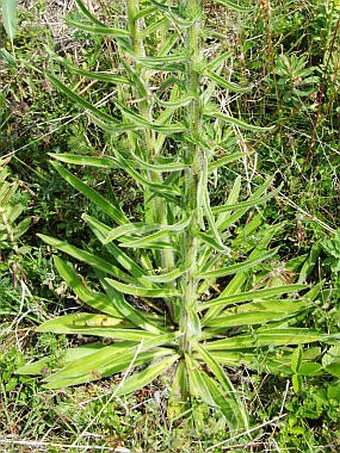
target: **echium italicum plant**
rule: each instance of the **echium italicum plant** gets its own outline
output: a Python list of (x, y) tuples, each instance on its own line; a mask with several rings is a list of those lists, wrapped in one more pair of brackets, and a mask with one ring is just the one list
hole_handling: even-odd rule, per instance
[[(91, 288), (91, 284), (60, 258), (55, 256), (55, 264), (61, 276), (85, 305), (92, 309), (87, 312), (73, 313), (49, 320), (38, 327), (39, 332), (86, 335), (112, 339), (110, 343), (98, 341), (68, 350), (46, 377), (48, 358), (27, 365), (18, 372), (37, 375), (44, 369), (46, 387), (56, 389), (83, 383), (121, 373), (124, 378), (113, 390), (117, 396), (128, 394), (147, 385), (166, 371), (171, 378), (172, 388), (169, 403), (169, 416), (181, 416), (197, 399), (220, 411), (233, 431), (247, 427), (247, 412), (224, 367), (245, 366), (267, 372), (292, 373), (292, 362), (299, 361), (299, 374), (321, 368), (313, 361), (320, 353), (318, 346), (303, 350), (300, 345), (320, 341), (323, 336), (318, 332), (292, 326), (297, 315), (309, 308), (319, 289), (306, 290), (306, 285), (277, 278), (263, 278), (263, 266), (277, 254), (277, 249), (268, 249), (275, 229), (270, 227), (256, 234), (262, 219), (256, 215), (246, 223), (246, 213), (278, 194), (279, 188), (273, 189), (273, 179), (264, 180), (244, 201), (238, 201), (243, 195), (241, 177), (237, 176), (224, 204), (212, 207), (208, 181), (232, 161), (244, 158), (244, 152), (235, 151), (235, 141), (229, 139), (232, 133), (241, 129), (261, 132), (271, 129), (248, 124), (219, 109), (217, 91), (241, 93), (250, 90), (225, 79), (223, 69), (231, 53), (222, 46), (213, 58), (204, 54), (205, 40), (211, 35), (218, 40), (219, 34), (205, 26), (205, 14), (202, 0), (171, 2), (126, 0), (126, 23), (117, 23), (117, 28), (107, 26), (92, 15), (81, 1), (77, 0), (77, 4), (84, 16), (83, 22), (69, 21), (83, 31), (114, 37), (121, 64), (115, 71), (93, 72), (73, 67), (69, 62), (63, 62), (81, 76), (113, 85), (116, 93), (113, 113), (97, 108), (52, 76), (48, 77), (54, 86), (86, 109), (93, 121), (114, 138), (112, 154), (99, 157), (69, 154), (55, 154), (53, 165), (65, 180), (91, 200), (102, 213), (101, 221), (87, 214), (82, 216), (103, 248), (103, 258), (89, 249), (80, 249), (60, 239), (39, 235), (46, 243), (95, 269), (101, 290)], [(73, 175), (62, 163), (123, 170), (134, 180), (144, 193), (144, 208), (141, 221), (131, 222), (118, 202), (104, 196)], [(245, 9), (225, 0), (214, 0), (218, 4), (241, 12)], [(258, 240), (245, 242), (244, 237), (255, 235)], [(297, 292), (303, 290), (306, 294), (298, 299)], [(235, 225), (242, 225), (234, 236)]]

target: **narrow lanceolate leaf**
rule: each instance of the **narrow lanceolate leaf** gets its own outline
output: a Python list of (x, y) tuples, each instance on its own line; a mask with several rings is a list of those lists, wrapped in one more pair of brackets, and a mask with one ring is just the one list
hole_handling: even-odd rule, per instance
[(233, 52), (229, 50), (224, 52), (223, 52), (215, 58), (209, 62), (205, 67), (211, 71), (214, 71), (225, 64), (226, 60), (230, 59), (233, 55)]
[(101, 25), (93, 25), (82, 22), (79, 22), (69, 18), (68, 17), (67, 21), (69, 24), (81, 30), (98, 35), (98, 34), (110, 36), (116, 38), (126, 38), (130, 36), (130, 34), (127, 30), (113, 28)]
[(182, 71), (185, 69), (188, 62), (188, 57), (184, 55), (172, 55), (152, 57), (141, 57), (131, 54), (132, 58), (136, 60), (137, 62), (142, 64), (145, 68), (158, 70), (175, 72), (178, 71)]
[(277, 328), (275, 329), (269, 329), (257, 331), (254, 335), (241, 335), (220, 340), (212, 341), (206, 344), (205, 347), (208, 351), (221, 350), (246, 349), (252, 348), (273, 346), (296, 345), (310, 343), (319, 341), (322, 339), (323, 335), (314, 330), (303, 328)]
[(161, 273), (157, 275), (149, 275), (145, 277), (145, 278), (151, 282), (156, 283), (168, 283), (172, 282), (181, 276), (185, 271), (186, 270), (179, 269), (175, 269), (171, 271), (166, 273)]
[(188, 168), (188, 165), (182, 163), (176, 162), (170, 162), (165, 164), (159, 163), (152, 164), (147, 162), (140, 159), (135, 155), (133, 155), (133, 159), (127, 159), (128, 162), (131, 167), (141, 169), (154, 171), (159, 172), (171, 172), (184, 170), (184, 169)]
[(236, 205), (229, 204), (218, 206), (213, 208), (213, 212), (216, 214), (222, 213), (230, 211), (234, 211), (238, 209), (248, 208), (257, 206), (264, 203), (274, 197), (279, 193), (282, 188), (281, 184), (277, 189), (273, 190), (267, 195), (262, 197), (256, 198), (235, 204)]
[(168, 401), (167, 414), (169, 420), (173, 420), (179, 417), (185, 412), (188, 395), (188, 377), (185, 362), (183, 359), (178, 361), (176, 365), (176, 369), (173, 376), (172, 384), (171, 393), (170, 397)]
[[(234, 275), (234, 276), (223, 291), (220, 296), (226, 297), (237, 293), (241, 292), (242, 287), (246, 281), (248, 276), (247, 272), (241, 272)], [(210, 319), (214, 319), (219, 313), (223, 307), (219, 306), (215, 307), (210, 307), (203, 317), (202, 321), (202, 325), (205, 325)]]
[(12, 42), (15, 36), (16, 32), (17, 8), (17, 1), (15, 0), (2, 0), (2, 18), (4, 27), (9, 38)]
[(160, 124), (146, 120), (145, 118), (129, 109), (120, 103), (116, 103), (126, 118), (133, 123), (142, 128), (151, 129), (164, 134), (169, 135), (176, 133), (184, 132), (187, 129), (181, 124)]
[(217, 402), (223, 410), (223, 412), (231, 429), (238, 428), (247, 429), (248, 425), (247, 413), (232, 383), (221, 367), (211, 354), (202, 346), (198, 346), (198, 351), (203, 361), (206, 363), (213, 373), (221, 386), (224, 394), (222, 394), (217, 398), (218, 393), (213, 389), (214, 385), (210, 383), (210, 390), (213, 395), (215, 395), (215, 402)]
[(168, 196), (174, 199), (179, 195), (180, 195), (180, 191), (175, 187), (165, 184), (159, 184), (150, 182), (148, 178), (143, 177), (140, 173), (132, 168), (127, 161), (123, 157), (119, 156), (118, 160), (126, 172), (140, 184), (143, 186), (149, 188), (153, 192), (158, 195)]
[(233, 2), (228, 0), (214, 0), (214, 2), (227, 7), (236, 11), (241, 12), (247, 13), (252, 11), (251, 9), (238, 4), (238, 3)]
[(169, 368), (179, 359), (179, 355), (175, 354), (170, 356), (148, 366), (146, 369), (134, 374), (126, 379), (123, 378), (122, 384), (118, 384), (117, 386), (112, 389), (116, 396), (120, 396), (129, 394), (138, 390), (149, 384), (159, 376), (164, 373)]
[(285, 312), (281, 312), (274, 310), (266, 309), (265, 303), (262, 310), (247, 312), (249, 313), (238, 313), (234, 314), (231, 312), (224, 312), (216, 318), (209, 321), (206, 325), (210, 327), (224, 330), (225, 328), (245, 325), (249, 326), (250, 325), (263, 324), (288, 318), (304, 309), (306, 305), (292, 302), (288, 304), (283, 301), (278, 300), (270, 304), (276, 303), (277, 305), (281, 304), (287, 308)]
[(172, 108), (177, 109), (181, 107), (183, 107), (189, 104), (194, 98), (191, 96), (186, 96), (175, 100), (169, 101), (162, 101), (161, 99), (157, 98), (157, 103), (162, 106), (168, 108)]
[(205, 70), (203, 74), (205, 75), (215, 82), (221, 87), (225, 88), (237, 93), (243, 93), (248, 92), (253, 88), (251, 87), (241, 87), (234, 83), (229, 81), (213, 72), (214, 71)]
[(100, 26), (105, 26), (105, 24), (100, 21), (94, 16), (89, 11), (81, 0), (75, 0), (80, 10), (86, 18), (90, 20), (93, 24)]
[(65, 66), (71, 71), (84, 77), (86, 77), (92, 80), (103, 81), (101, 82), (120, 84), (125, 84), (130, 85), (132, 84), (130, 80), (124, 77), (118, 76), (112, 72), (106, 71), (91, 71), (79, 68), (75, 66), (68, 61), (58, 57), (58, 61)]
[(74, 314), (65, 315), (45, 322), (35, 329), (39, 332), (47, 332), (59, 334), (78, 334), (87, 335), (117, 339), (122, 339), (139, 342), (145, 340), (156, 338), (158, 334), (140, 329), (134, 329), (132, 324), (119, 318), (114, 318), (110, 316), (90, 313), (72, 313)]
[(101, 330), (105, 333), (99, 335), (104, 337), (106, 332), (113, 328), (128, 328), (133, 327), (131, 324), (119, 318), (107, 315), (81, 312), (82, 313), (75, 313), (62, 316), (47, 321), (37, 327), (37, 331), (46, 332), (62, 333), (67, 334), (76, 332), (79, 328), (79, 331), (89, 331), (88, 335), (93, 335), (96, 330)]
[(132, 237), (136, 235), (146, 234), (154, 231), (159, 229), (161, 225), (153, 224), (149, 224), (141, 222), (136, 222), (134, 223), (127, 223), (125, 224), (110, 230), (107, 235), (105, 241), (104, 239), (104, 244), (106, 244), (122, 237), (126, 236), (127, 238)]
[(115, 307), (120, 313), (124, 318), (131, 322), (135, 325), (150, 332), (158, 334), (162, 332), (164, 333), (165, 329), (160, 327), (153, 322), (148, 319), (145, 313), (135, 308), (125, 300), (123, 296), (106, 282), (104, 280), (103, 285), (105, 290), (112, 301)]
[(163, 17), (157, 21), (155, 21), (148, 26), (143, 30), (141, 32), (141, 36), (144, 37), (148, 38), (150, 35), (150, 34), (155, 32), (156, 31), (168, 22), (168, 18), (164, 17)]
[(217, 270), (208, 271), (197, 276), (197, 278), (218, 278), (234, 274), (234, 273), (244, 271), (252, 268), (256, 266), (262, 262), (271, 258), (277, 253), (278, 249), (274, 249), (270, 251), (262, 254), (263, 255), (253, 259), (249, 259), (241, 263), (234, 264)]
[(306, 285), (294, 284), (288, 285), (262, 289), (254, 291), (248, 291), (229, 295), (216, 298), (207, 302), (199, 308), (203, 310), (210, 307), (220, 307), (233, 304), (237, 304), (243, 302), (256, 299), (260, 299), (268, 297), (273, 297), (292, 292), (300, 291), (306, 289)]
[(109, 253), (114, 257), (115, 262), (117, 262), (132, 275), (134, 276), (136, 280), (140, 280), (143, 281), (144, 272), (137, 262), (125, 253), (114, 243), (106, 244), (105, 241), (106, 236), (110, 230), (110, 228), (104, 224), (93, 217), (85, 214), (82, 217), (88, 224), (100, 242), (104, 244)]
[(162, 250), (163, 249), (175, 249), (175, 245), (172, 243), (167, 241), (172, 232), (166, 230), (162, 230), (144, 237), (132, 240), (125, 240), (121, 242), (120, 247), (132, 248), (137, 249), (137, 248), (156, 249)]
[(54, 86), (58, 89), (64, 94), (85, 109), (95, 117), (113, 127), (117, 125), (117, 121), (111, 116), (93, 106), (90, 102), (87, 101), (77, 94), (64, 85), (61, 81), (52, 75), (48, 73), (47, 77)]
[(56, 373), (46, 379), (48, 388), (60, 388), (96, 380), (105, 377), (124, 371), (130, 367), (134, 367), (143, 365), (153, 360), (156, 360), (169, 354), (169, 350), (164, 348), (155, 348), (154, 344), (162, 344), (162, 338), (155, 340), (145, 341), (142, 345), (131, 348), (130, 344), (123, 342), (122, 346), (110, 345), (107, 348), (82, 359), (76, 360), (72, 362)]
[(216, 170), (221, 167), (225, 166), (227, 164), (244, 157), (251, 155), (251, 153), (245, 153), (241, 152), (239, 153), (234, 153), (230, 155), (226, 156), (225, 156), (210, 163), (208, 168), (209, 172), (212, 172)]
[(129, 221), (120, 208), (114, 205), (108, 201), (105, 197), (101, 195), (67, 170), (63, 166), (57, 162), (51, 162), (54, 167), (65, 180), (89, 199), (97, 205), (97, 207), (114, 220), (119, 224), (127, 223)]
[(54, 262), (58, 271), (60, 275), (68, 285), (83, 302), (89, 306), (101, 312), (105, 313), (121, 318), (122, 316), (116, 308), (114, 303), (105, 294), (94, 291), (87, 287), (86, 283), (81, 280), (73, 269), (65, 263), (58, 257), (54, 256)]
[[(61, 367), (77, 359), (88, 356), (94, 353), (107, 347), (102, 342), (98, 343), (93, 343), (74, 348), (67, 349), (62, 351), (58, 351), (58, 358), (54, 364), (55, 368)], [(29, 363), (15, 371), (16, 373), (22, 375), (41, 375), (45, 371), (49, 369), (51, 362), (51, 358), (48, 356), (43, 358), (32, 363)], [(133, 347), (135, 346), (135, 343), (130, 342), (129, 344)]]
[(249, 124), (233, 117), (228, 116), (217, 111), (211, 111), (203, 113), (207, 116), (208, 116), (219, 119), (220, 120), (225, 123), (234, 125), (243, 129), (248, 130), (259, 132), (267, 132), (272, 130), (276, 127), (275, 126), (267, 127), (262, 127)]
[(219, 408), (218, 404), (215, 403), (214, 399), (211, 394), (209, 388), (205, 382), (202, 376), (202, 371), (200, 370), (200, 366), (198, 362), (190, 357), (189, 354), (185, 356), (186, 365), (189, 381), (190, 393), (197, 398), (201, 398), (205, 403), (212, 407)]
[(87, 166), (91, 166), (101, 168), (121, 168), (115, 158), (111, 157), (101, 156), (103, 157), (96, 157), (81, 155), (76, 155), (71, 153), (53, 154), (49, 153), (50, 156), (55, 159), (62, 162), (75, 165)]
[(113, 276), (127, 282), (135, 282), (134, 278), (130, 276), (124, 272), (119, 268), (99, 257), (89, 252), (80, 249), (71, 245), (65, 241), (59, 240), (46, 235), (38, 234), (39, 237), (45, 242), (55, 248), (64, 252), (78, 260), (87, 264), (103, 272)]
[(142, 297), (161, 298), (179, 297), (182, 294), (178, 291), (164, 287), (165, 288), (155, 288), (153, 289), (131, 285), (124, 284), (114, 280), (108, 278), (104, 280), (106, 280), (112, 287), (121, 292), (127, 294)]
[(151, 233), (157, 231), (166, 231), (170, 233), (178, 233), (182, 231), (187, 227), (190, 222), (190, 217), (186, 219), (175, 224), (169, 225), (153, 224), (149, 224), (141, 222), (129, 223), (115, 228), (109, 231), (105, 240), (104, 243), (107, 243), (120, 238), (125, 238), (122, 240), (130, 240), (135, 239), (135, 236), (139, 237), (143, 235)]
[(210, 200), (208, 190), (206, 187), (203, 194), (203, 206), (204, 212), (208, 222), (210, 228), (209, 231), (209, 235), (212, 236), (217, 246), (217, 249), (224, 252), (230, 252), (229, 248), (223, 244), (223, 241), (218, 231), (213, 213), (212, 212), (210, 204)]
[[(217, 224), (220, 230), (223, 230), (227, 228), (231, 225), (235, 223), (241, 216), (245, 214), (250, 207), (244, 207), (236, 210), (231, 214), (229, 210), (224, 212), (219, 215), (217, 220)], [(249, 198), (247, 201), (252, 201), (259, 198), (265, 191), (269, 189), (273, 182), (273, 177), (267, 180), (259, 187), (255, 191)], [(230, 195), (228, 199), (227, 204), (228, 205), (235, 203), (236, 199)], [(240, 185), (241, 179), (236, 179), (234, 188), (240, 189)], [(240, 192), (236, 193), (238, 198)]]

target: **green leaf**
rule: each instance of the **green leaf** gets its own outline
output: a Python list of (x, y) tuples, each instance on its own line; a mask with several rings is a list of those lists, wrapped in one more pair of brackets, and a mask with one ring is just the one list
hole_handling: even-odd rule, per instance
[[(244, 157), (251, 155), (251, 153), (245, 153), (242, 152), (238, 153), (234, 153), (230, 155), (226, 156), (223, 157), (214, 161), (209, 164), (209, 172), (212, 172), (219, 168), (224, 166), (227, 164)], [(214, 207), (213, 210), (214, 212)]]
[(91, 25), (83, 22), (79, 22), (74, 20), (70, 18), (67, 18), (67, 22), (74, 27), (84, 31), (98, 35), (102, 35), (109, 36), (116, 38), (127, 38), (131, 35), (128, 31), (121, 29), (117, 29), (105, 26), (106, 25)]
[[(106, 347), (103, 343), (93, 343), (74, 348), (63, 350), (60, 359), (59, 358), (55, 366), (57, 367), (60, 364), (64, 366), (68, 363), (74, 360), (88, 356)], [(29, 363), (22, 367), (16, 370), (16, 374), (25, 375), (40, 375), (49, 370), (51, 363), (54, 367), (54, 358), (49, 357), (45, 357), (32, 363)], [(133, 346), (134, 346), (134, 343), (129, 343)]]
[(137, 249), (140, 248), (152, 249), (151, 248), (160, 250), (165, 249), (175, 249), (174, 243), (163, 241), (162, 243), (161, 239), (165, 240), (170, 237), (172, 232), (166, 230), (162, 230), (151, 234), (144, 237), (130, 240), (125, 240), (121, 239), (120, 247), (125, 247)]
[(161, 99), (157, 99), (157, 103), (163, 107), (172, 108), (176, 109), (181, 107), (186, 106), (195, 98), (191, 96), (186, 96), (175, 100), (167, 101), (162, 101)]
[(178, 354), (174, 354), (169, 357), (150, 365), (145, 369), (127, 378), (121, 385), (119, 384), (113, 390), (116, 396), (126, 395), (144, 387), (149, 384), (174, 364), (179, 358)]
[(208, 62), (207, 66), (205, 67), (211, 71), (215, 71), (216, 70), (220, 67), (224, 65), (226, 60), (231, 58), (233, 56), (233, 52), (229, 50), (224, 52), (223, 52), (215, 58)]
[(226, 396), (222, 399), (222, 405), (227, 415), (225, 414), (227, 418), (227, 422), (232, 423), (232, 427), (236, 427), (244, 429), (248, 429), (248, 424), (247, 413), (242, 403), (239, 398), (238, 394), (230, 380), (221, 367), (211, 354), (202, 346), (198, 346), (198, 351), (202, 359), (208, 366), (211, 370), (220, 384)]
[(131, 152), (133, 158), (127, 160), (130, 166), (134, 168), (154, 171), (159, 172), (169, 172), (180, 171), (188, 168), (188, 165), (178, 162), (170, 162), (163, 164), (158, 162), (153, 164), (144, 161), (137, 156)]
[(299, 374), (302, 376), (316, 376), (320, 375), (324, 373), (323, 367), (320, 364), (311, 362), (302, 362), (299, 371), (298, 375)]
[(2, 0), (2, 19), (4, 27), (9, 38), (12, 44), (16, 33), (17, 9), (17, 1), (15, 0)]
[(104, 281), (103, 284), (105, 290), (110, 298), (113, 302), (115, 307), (124, 318), (131, 322), (135, 325), (152, 333), (164, 333), (165, 329), (160, 327), (153, 322), (148, 319), (145, 313), (135, 308), (125, 300), (123, 296)]
[(300, 346), (296, 348), (295, 349), (293, 355), (292, 353), (291, 368), (294, 373), (299, 373), (300, 368), (302, 363), (303, 354), (302, 353), (302, 347)]
[(152, 56), (143, 56), (137, 55), (129, 51), (129, 55), (137, 62), (142, 64), (145, 68), (166, 71), (172, 70), (176, 71), (176, 69), (184, 70), (189, 60), (188, 56), (183, 54), (173, 54), (161, 56), (158, 55), (154, 57)]
[(157, 194), (163, 194), (168, 195), (171, 197), (175, 197), (180, 195), (180, 191), (176, 188), (172, 186), (165, 184), (159, 184), (151, 182), (151, 181), (143, 176), (138, 172), (131, 167), (127, 161), (121, 156), (117, 156), (117, 160), (128, 174), (132, 177), (140, 184), (144, 187), (148, 188)]
[(160, 337), (156, 338), (158, 339), (149, 340), (132, 348), (129, 343), (117, 344), (108, 346), (104, 349), (87, 357), (75, 360), (56, 373), (46, 379), (47, 383), (44, 387), (56, 389), (88, 382), (112, 375), (127, 370), (130, 366), (134, 367), (146, 364), (150, 361), (169, 355), (169, 349), (157, 347), (167, 341)]
[(117, 125), (117, 120), (113, 117), (101, 111), (95, 107), (90, 103), (64, 85), (61, 81), (52, 75), (47, 73), (47, 77), (52, 84), (64, 94), (72, 100), (91, 113), (94, 117), (99, 119), (108, 124), (108, 126), (113, 127)]
[[(249, 259), (241, 263), (234, 264), (220, 269), (204, 272), (197, 275), (196, 277), (201, 279), (205, 278), (209, 279), (210, 278), (214, 278), (214, 279), (230, 275), (253, 268), (262, 262), (271, 258), (276, 255), (278, 249), (274, 249), (265, 253), (261, 256), (253, 259)], [(208, 302), (211, 304), (213, 301)], [(219, 298), (214, 300), (219, 300)]]
[(76, 334), (96, 336), (117, 339), (122, 339), (139, 342), (157, 337), (158, 333), (152, 333), (152, 332), (139, 329), (134, 329), (132, 324), (119, 318), (114, 318), (110, 316), (83, 312), (65, 315), (49, 320), (38, 326), (36, 330), (39, 332), (47, 332), (59, 334)]
[(0, 48), (0, 61), (2, 60), (12, 68), (15, 69), (17, 69), (18, 65), (16, 61), (13, 57), (6, 49), (2, 48)]
[(106, 240), (105, 238), (104, 244), (111, 242), (124, 236), (129, 237), (135, 235), (139, 235), (152, 232), (156, 230), (160, 229), (161, 225), (157, 224), (151, 224), (140, 222), (133, 223), (127, 223), (125, 224), (110, 230), (107, 235)]
[(134, 279), (119, 268), (99, 257), (91, 253), (77, 248), (64, 241), (59, 240), (46, 235), (38, 234), (39, 237), (45, 242), (51, 246), (66, 253), (75, 258), (105, 273), (109, 274), (122, 280), (128, 282), (133, 282)]
[(202, 376), (203, 372), (200, 369), (199, 363), (193, 359), (188, 355), (185, 356), (187, 374), (188, 372), (190, 390), (191, 394), (197, 398), (201, 397), (203, 401), (207, 404), (212, 407), (219, 408), (218, 404), (215, 403), (214, 399), (211, 394), (208, 386), (204, 380)]
[(139, 281), (144, 282), (144, 272), (136, 260), (132, 258), (123, 251), (114, 243), (106, 244), (105, 240), (111, 228), (91, 216), (85, 214), (81, 217), (87, 222), (91, 229), (102, 244), (104, 244), (109, 253), (114, 257), (115, 262), (117, 262), (125, 269), (131, 274)]
[[(234, 223), (244, 215), (250, 207), (244, 207), (246, 208), (237, 209), (232, 215), (227, 211), (219, 215), (217, 222), (218, 228), (222, 231), (224, 230)], [(247, 201), (252, 201), (259, 198), (273, 183), (273, 176), (267, 180), (259, 187), (255, 191), (249, 198)], [(227, 205), (230, 205), (236, 201), (239, 194), (238, 190), (240, 190), (241, 186), (241, 181), (238, 177), (235, 181), (234, 187), (227, 201)]]
[(150, 121), (146, 119), (142, 116), (135, 112), (134, 112), (123, 105), (123, 104), (116, 102), (117, 105), (128, 120), (140, 127), (149, 129), (154, 130), (163, 134), (170, 135), (176, 133), (180, 133), (186, 131), (185, 127), (181, 124), (177, 123), (178, 124), (160, 124)]
[(75, 165), (87, 166), (91, 166), (99, 168), (121, 168), (117, 161), (112, 157), (108, 157), (104, 156), (100, 157), (94, 157), (82, 155), (76, 155), (72, 153), (53, 154), (49, 153), (50, 156), (55, 159), (62, 162)]
[(322, 364), (325, 370), (329, 373), (338, 378), (340, 378), (340, 346), (332, 346), (324, 356), (322, 360)]
[(64, 263), (59, 257), (55, 256), (54, 261), (56, 267), (60, 275), (63, 279), (81, 300), (89, 306), (99, 311), (115, 316), (122, 317), (115, 307), (113, 300), (109, 299), (105, 294), (93, 291), (87, 286), (85, 282), (81, 280), (73, 269), (69, 266)]
[(68, 61), (60, 57), (57, 60), (71, 71), (82, 76), (90, 79), (104, 82), (109, 83), (122, 84), (131, 85), (132, 84), (130, 80), (124, 77), (118, 76), (112, 72), (106, 71), (89, 71), (75, 66)]
[(292, 377), (292, 381), (294, 392), (297, 394), (301, 393), (303, 385), (303, 380), (302, 376), (298, 374), (294, 374)]
[(188, 379), (185, 361), (182, 359), (177, 362), (177, 366), (174, 375), (172, 383), (171, 393), (170, 397), (168, 401), (167, 414), (169, 420), (171, 421), (181, 416), (185, 412), (186, 408), (186, 401), (188, 394)]
[(63, 166), (57, 162), (52, 162), (52, 165), (65, 180), (76, 189), (97, 205), (97, 207), (114, 220), (119, 224), (127, 223), (128, 219), (127, 218), (120, 208), (114, 205), (108, 201), (105, 197), (101, 195), (67, 170)]
[(334, 400), (339, 403), (340, 403), (340, 380), (339, 380), (328, 386), (327, 393), (328, 399), (330, 400)]
[(306, 289), (306, 285), (293, 284), (291, 285), (287, 285), (269, 288), (262, 289), (254, 291), (248, 291), (240, 293), (233, 294), (229, 296), (222, 296), (207, 302), (199, 308), (203, 310), (209, 307), (214, 307), (212, 306), (220, 307), (232, 304), (236, 304), (250, 300), (261, 299), (267, 297), (272, 297), (276, 296)]
[(155, 32), (164, 25), (168, 23), (168, 18), (164, 17), (162, 17), (162, 18), (156, 21), (155, 21), (141, 31), (141, 37), (149, 38), (151, 34)]
[(296, 345), (310, 343), (320, 341), (323, 336), (318, 332), (310, 329), (300, 328), (277, 328), (273, 329), (259, 330), (253, 335), (241, 335), (236, 337), (208, 342), (205, 347), (209, 351), (235, 349), (244, 349), (271, 346)]
[(228, 116), (219, 112), (220, 111), (211, 111), (207, 112), (204, 112), (205, 115), (211, 117), (216, 118), (220, 120), (225, 123), (234, 125), (243, 129), (258, 132), (267, 132), (272, 130), (276, 127), (275, 126), (267, 127), (262, 127), (249, 124), (242, 121), (233, 117)]
[(237, 93), (245, 93), (251, 91), (252, 87), (241, 87), (234, 83), (229, 81), (222, 77), (218, 75), (214, 72), (209, 70), (204, 70), (204, 75), (208, 77), (220, 86), (227, 89)]
[(257, 198), (250, 199), (244, 202), (241, 202), (235, 205), (229, 204), (218, 206), (213, 208), (213, 212), (216, 213), (222, 213), (239, 209), (254, 207), (264, 203), (265, 202), (276, 196), (280, 191), (282, 189), (282, 185), (280, 185), (280, 186), (265, 196)]
[(101, 26), (105, 26), (105, 24), (100, 21), (92, 15), (81, 0), (75, 0), (79, 8), (86, 18), (96, 25)]
[[(223, 329), (225, 328), (244, 325), (249, 325), (264, 324), (269, 322), (281, 320), (295, 315), (306, 307), (306, 304), (302, 302), (300, 303), (292, 301), (289, 302), (278, 300), (276, 301), (272, 301), (265, 303), (256, 303), (246, 304), (247, 306), (254, 305), (262, 309), (246, 312), (233, 314), (232, 311), (225, 311), (217, 317), (204, 324), (210, 327)], [(283, 311), (278, 311), (274, 305), (282, 306), (282, 308), (287, 308)], [(275, 308), (271, 311), (269, 310)]]
[(149, 282), (158, 283), (168, 283), (172, 282), (181, 276), (185, 271), (185, 270), (177, 268), (173, 270), (165, 273), (155, 274), (157, 275), (147, 275), (145, 279), (151, 281)]
[[(235, 294), (240, 291), (247, 278), (247, 272), (242, 273), (240, 272), (235, 275), (230, 281), (221, 294), (220, 297), (226, 297)], [(222, 308), (220, 305), (216, 307), (210, 307), (204, 316), (202, 320), (202, 325), (207, 324), (210, 319), (214, 318), (218, 315)]]
[(182, 294), (180, 292), (166, 287), (162, 288), (158, 288), (152, 289), (138, 286), (134, 285), (127, 285), (111, 279), (107, 278), (106, 281), (114, 288), (122, 293), (129, 294), (134, 296), (156, 298), (163, 298), (178, 297)]

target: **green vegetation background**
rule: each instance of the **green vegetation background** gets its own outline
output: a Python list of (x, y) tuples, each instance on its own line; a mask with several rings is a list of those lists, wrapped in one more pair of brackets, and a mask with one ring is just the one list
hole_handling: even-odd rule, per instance
[[(56, 56), (70, 57), (83, 68), (94, 70), (115, 63), (114, 42), (108, 38), (93, 38), (84, 32), (75, 31), (64, 24), (64, 14), (78, 15), (75, 10), (69, 11), (67, 0), (60, 9), (57, 1), (21, 1), (19, 7), (17, 34), (12, 45), (3, 28), (0, 29), (0, 160), (9, 158), (7, 179), (13, 189), (11, 198), (0, 203), (0, 213), (12, 211), (11, 235), (5, 223), (0, 224), (0, 445), (4, 451), (76, 451), (76, 446), (101, 451), (124, 447), (133, 451), (204, 451), (225, 440), (223, 427), (213, 415), (202, 414), (202, 426), (193, 429), (185, 426), (168, 426), (165, 406), (168, 393), (166, 378), (125, 400), (110, 399), (110, 379), (59, 393), (41, 389), (37, 380), (15, 375), (14, 371), (29, 359), (48, 353), (57, 358), (62, 346), (82, 339), (34, 334), (34, 327), (50, 316), (77, 309), (79, 305), (56, 273), (52, 261), (52, 250), (35, 237), (37, 232), (71, 240), (74, 244), (91, 241), (80, 215), (94, 209), (55, 173), (49, 164), (48, 153), (61, 151), (98, 155), (109, 146), (107, 137), (88, 121), (81, 109), (53, 89), (44, 75), (44, 71), (58, 74), (68, 85), (88, 95), (94, 104), (105, 95), (105, 85), (89, 83), (58, 64)], [(340, 235), (338, 229), (340, 198), (338, 169), (339, 161), (339, 6), (337, 1), (307, 0), (302, 2), (272, 0), (270, 15), (266, 1), (247, 2), (255, 7), (253, 14), (241, 16), (218, 8), (206, 1), (207, 17), (228, 40), (234, 56), (235, 74), (255, 83), (254, 91), (235, 100), (231, 107), (263, 124), (276, 124), (275, 132), (264, 136), (255, 136), (250, 142), (257, 155), (257, 167), (250, 169), (237, 164), (221, 174), (213, 195), (217, 200), (224, 200), (232, 177), (236, 172), (252, 178), (276, 173), (276, 183), (284, 182), (284, 196), (268, 204), (262, 212), (267, 224), (285, 221), (285, 227), (274, 241), (281, 246), (282, 271), (278, 278), (292, 278), (283, 265), (288, 259), (309, 260), (308, 272), (311, 283), (323, 282), (323, 290), (312, 314), (300, 320), (302, 325), (334, 333), (339, 329), (340, 255)], [(244, 369), (230, 371), (234, 381), (245, 392), (251, 417), (258, 428), (250, 438), (233, 439), (223, 446), (248, 451), (338, 451), (340, 446), (338, 429), (339, 389), (330, 378), (314, 377), (303, 383), (301, 394), (295, 394), (289, 381), (250, 374)], [(104, 171), (87, 169), (80, 174), (85, 181), (105, 192), (112, 190), (133, 218), (138, 218), (142, 195), (133, 182), (118, 172), (107, 176)], [(96, 14), (106, 19), (120, 11), (119, 3), (93, 2)]]

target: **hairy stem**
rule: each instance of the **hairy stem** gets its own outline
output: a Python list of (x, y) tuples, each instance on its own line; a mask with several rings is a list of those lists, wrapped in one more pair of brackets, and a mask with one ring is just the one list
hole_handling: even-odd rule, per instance
[[(184, 201), (191, 216), (191, 220), (183, 239), (183, 248), (184, 260), (186, 271), (183, 277), (182, 285), (183, 293), (180, 317), (180, 330), (182, 334), (182, 343), (181, 347), (183, 352), (190, 352), (192, 339), (199, 337), (200, 333), (200, 322), (197, 313), (197, 289), (198, 281), (195, 275), (197, 265), (198, 235), (202, 222), (201, 206), (198, 205), (198, 192), (200, 183), (202, 183), (202, 165), (204, 161), (200, 146), (192, 140), (187, 150), (185, 158), (187, 162), (191, 164), (186, 176), (185, 189), (186, 196)], [(201, 19), (200, 14), (197, 18), (187, 30), (186, 39), (187, 48), (191, 54), (190, 64), (188, 74), (188, 83), (190, 95), (194, 97), (188, 109), (188, 122), (193, 139), (199, 138), (201, 134), (201, 116), (199, 75), (197, 71), (197, 67), (200, 61), (200, 39)], [(187, 15), (190, 17), (195, 17), (201, 5), (201, 0), (188, 0), (187, 5)]]
[[(127, 0), (127, 10), (133, 50), (136, 55), (141, 56), (145, 55), (144, 43), (141, 31), (143, 28), (143, 19), (138, 19), (137, 15), (139, 11), (139, 0)], [(149, 200), (152, 194), (150, 190), (145, 190), (144, 195), (144, 203), (145, 207), (151, 203), (151, 209), (145, 209), (146, 216), (145, 221), (148, 223), (156, 223), (162, 225), (167, 225), (167, 207), (166, 202), (163, 198), (156, 196), (152, 198), (151, 202)], [(157, 158), (159, 151), (156, 146), (157, 142), (157, 138), (155, 132), (150, 129), (144, 129), (144, 139), (145, 147), (143, 158), (152, 164), (157, 163)], [(175, 259), (173, 250), (169, 249), (165, 249), (157, 254), (157, 260), (163, 272), (168, 272), (174, 268)], [(152, 102), (151, 97), (142, 98), (139, 103), (139, 112), (147, 121), (152, 121)], [(148, 71), (142, 69), (141, 65), (137, 63), (136, 66), (137, 72), (147, 92), (149, 92), (149, 80)], [(165, 182), (161, 172), (148, 171), (148, 179), (154, 183), (161, 185)], [(174, 308), (170, 301), (167, 305), (171, 316), (174, 319)]]

